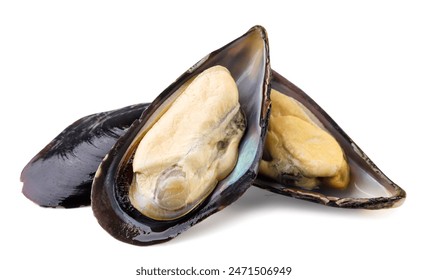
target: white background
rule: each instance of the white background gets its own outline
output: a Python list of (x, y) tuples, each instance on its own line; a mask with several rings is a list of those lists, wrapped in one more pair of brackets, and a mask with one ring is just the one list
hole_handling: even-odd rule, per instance
[[(356, 1), (352, 4), (341, 1), (219, 1), (1, 1), (0, 9), (1, 175), (2, 179), (1, 208), (1, 279), (158, 279), (162, 278), (136, 276), (134, 271), (142, 266), (217, 268), (228, 271), (228, 266), (291, 266), (293, 270), (289, 277), (220, 277), (226, 279), (402, 279), (417, 275), (419, 280), (426, 277), (427, 235), (427, 108), (428, 46), (428, 9), (419, 1)], [(264, 25), (269, 35), (272, 67), (300, 87), (322, 106), (389, 177), (408, 192), (405, 204), (396, 209), (375, 211), (335, 209), (272, 194), (253, 187), (234, 204), (197, 225), (170, 242), (152, 247), (138, 247), (122, 243), (109, 236), (98, 224), (89, 207), (70, 210), (45, 209), (33, 204), (21, 194), (20, 172), (26, 163), (65, 127), (81, 116), (152, 100), (190, 66), (207, 54), (241, 35), (255, 24)], [(167, 277), (166, 279), (199, 279), (195, 277)]]

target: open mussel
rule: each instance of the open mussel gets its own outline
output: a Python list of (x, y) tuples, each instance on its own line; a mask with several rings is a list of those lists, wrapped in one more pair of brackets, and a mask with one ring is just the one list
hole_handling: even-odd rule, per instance
[(116, 142), (125, 132), (134, 121), (138, 119), (148, 104), (138, 104), (119, 109), (90, 115), (81, 118), (69, 126), (56, 137), (34, 157), (30, 161), (24, 168), (21, 174), (21, 180), (23, 184), (22, 192), (27, 198), (43, 207), (59, 207), (70, 208), (90, 205), (90, 195), (93, 178), (98, 167), (104, 157)]
[(207, 56), (186, 72), (157, 97), (141, 116), (118, 141), (107, 155), (97, 170), (93, 184), (91, 197), (94, 214), (101, 226), (114, 237), (122, 241), (137, 245), (145, 245), (167, 241), (212, 214), (224, 208), (242, 195), (256, 177), (258, 166), (262, 153), (268, 118), (268, 97), (270, 74), (267, 35), (262, 27), (256, 26), (241, 37)]
[(258, 177), (253, 184), (273, 192), (330, 206), (348, 208), (380, 209), (398, 206), (405, 200), (406, 192), (390, 180), (331, 118), (328, 114), (313, 101), (307, 94), (273, 70), (273, 75), (271, 83), (272, 113), (270, 118), (263, 158), (261, 162)]

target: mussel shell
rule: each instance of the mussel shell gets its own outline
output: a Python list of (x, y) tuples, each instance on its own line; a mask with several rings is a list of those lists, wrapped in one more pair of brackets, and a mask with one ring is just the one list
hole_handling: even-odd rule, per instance
[(309, 109), (321, 122), (330, 133), (334, 136), (341, 146), (347, 157), (350, 165), (351, 173), (351, 182), (349, 187), (343, 191), (321, 188), (313, 190), (307, 190), (291, 183), (283, 184), (276, 182), (271, 179), (259, 174), (257, 178), (253, 184), (257, 186), (273, 192), (326, 205), (335, 207), (348, 208), (354, 208), (375, 209), (388, 208), (401, 205), (404, 201), (406, 195), (405, 191), (387, 177), (354, 142), (321, 107), (304, 92), (285, 78), (276, 72), (272, 70), (272, 75), (271, 86), (278, 91), (299, 101)]
[[(120, 138), (101, 164), (94, 179), (91, 198), (94, 214), (101, 226), (114, 237), (122, 241), (136, 245), (147, 245), (166, 241), (173, 238), (185, 230), (212, 214), (222, 209), (236, 200), (245, 192), (257, 175), (258, 163), (261, 157), (268, 120), (270, 71), (267, 35), (262, 27), (256, 26), (239, 38), (204, 58), (186, 72), (158, 96), (142, 115), (140, 119), (132, 125), (124, 136)], [(247, 120), (247, 126), (246, 131), (240, 143), (238, 160), (235, 168), (229, 176), (219, 182), (214, 190), (200, 206), (181, 218), (170, 221), (156, 221), (146, 217), (135, 209), (129, 202), (128, 193), (133, 174), (132, 167), (133, 155), (138, 144), (145, 132), (151, 125), (159, 112), (176, 97), (175, 93), (178, 88), (203, 71), (215, 65), (222, 65), (230, 71), (237, 84), (239, 92), (239, 100)]]
[(69, 126), (57, 136), (25, 166), (21, 174), (23, 185), (22, 191), (25, 196), (37, 204), (44, 207), (59, 207), (70, 208), (90, 205), (90, 197), (92, 181), (99, 164), (117, 140), (142, 113), (149, 104), (138, 104), (119, 109), (85, 116)]

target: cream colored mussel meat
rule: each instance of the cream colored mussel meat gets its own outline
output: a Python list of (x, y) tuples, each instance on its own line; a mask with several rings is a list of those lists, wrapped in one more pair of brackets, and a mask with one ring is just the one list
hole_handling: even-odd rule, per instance
[(317, 118), (299, 102), (292, 98), (282, 94), (277, 91), (272, 89), (271, 93), (272, 107), (265, 147), (265, 153), (267, 154), (260, 163), (260, 173), (277, 180), (281, 182), (285, 182), (290, 179), (297, 185), (304, 188), (312, 189), (321, 185), (327, 186), (339, 189), (343, 189), (348, 186), (350, 179), (350, 169), (345, 156), (339, 144), (324, 128)]
[(211, 192), (220, 180), (224, 178), (232, 171), (235, 166), (238, 155), (238, 146), (245, 129), (245, 118), (240, 108), (236, 83), (227, 69), (221, 66), (215, 66), (206, 70), (196, 77), (171, 105), (146, 134), (139, 144), (135, 154), (133, 164), (134, 178), (130, 191), (130, 200), (134, 207), (146, 216), (156, 220), (171, 220), (181, 217), (199, 205)]

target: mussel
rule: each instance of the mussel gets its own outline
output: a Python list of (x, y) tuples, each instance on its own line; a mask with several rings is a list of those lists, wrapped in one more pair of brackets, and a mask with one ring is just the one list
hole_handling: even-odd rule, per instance
[[(275, 161), (266, 146), (261, 166), (264, 171), (259, 173), (254, 185), (273, 192), (334, 207), (351, 208), (377, 209), (394, 207), (402, 204), (406, 196), (405, 191), (387, 177), (325, 111), (312, 100), (306, 93), (276, 72), (272, 70), (272, 112), (275, 106), (274, 94), (284, 95), (293, 100), (289, 102), (297, 102), (308, 117), (310, 122), (314, 122), (332, 137), (336, 141), (343, 153), (344, 165), (339, 156), (336, 166), (337, 172), (323, 178), (309, 178), (304, 176), (303, 172), (283, 172), (278, 172), (281, 168), (274, 170), (273, 166)], [(280, 128), (284, 118), (278, 118)], [(276, 118), (271, 118), (270, 125), (274, 123)], [(270, 142), (268, 133), (266, 145)], [(319, 150), (325, 149), (325, 146), (319, 146)], [(324, 161), (324, 167), (329, 165)]]
[(101, 226), (113, 236), (122, 241), (137, 245), (146, 245), (167, 241), (212, 214), (222, 209), (236, 200), (246, 191), (256, 177), (258, 166), (262, 153), (268, 119), (270, 71), (267, 35), (262, 27), (256, 26), (239, 38), (207, 56), (186, 72), (158, 96), (142, 115), (117, 142), (98, 168), (93, 182), (91, 198), (93, 212)]

